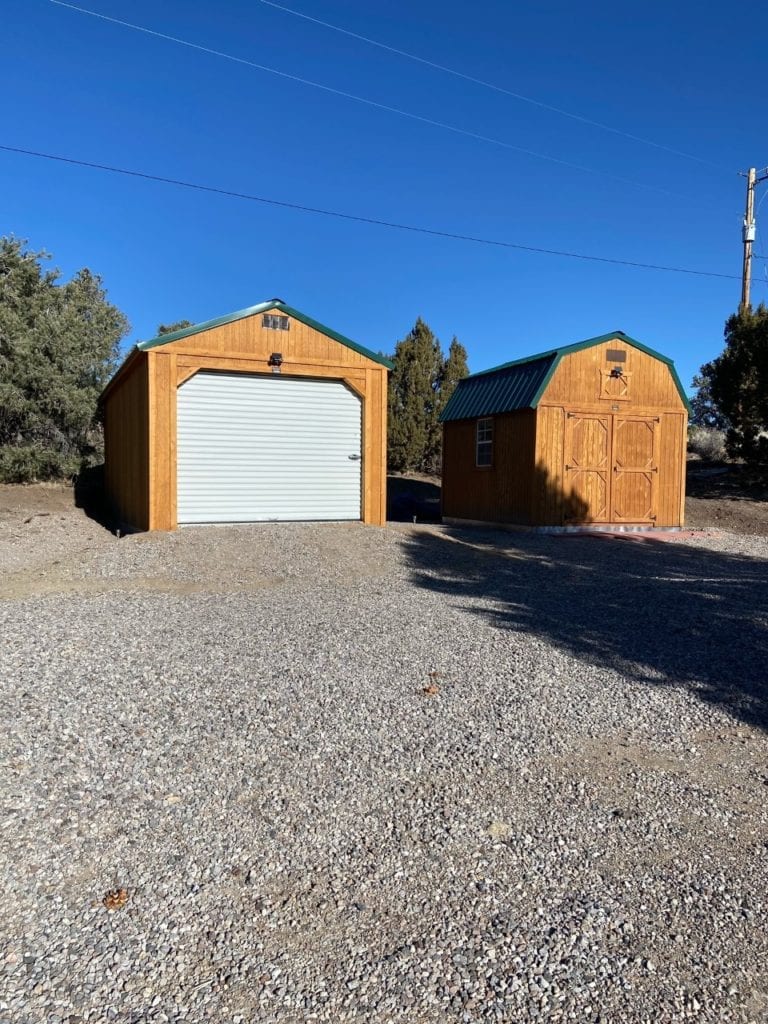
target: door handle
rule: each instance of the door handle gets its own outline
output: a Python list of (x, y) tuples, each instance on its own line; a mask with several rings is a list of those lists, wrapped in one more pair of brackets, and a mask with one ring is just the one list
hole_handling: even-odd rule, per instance
[(348, 454), (348, 459), (354, 461), (360, 461), (361, 457), (359, 454), (350, 454), (349, 456)]

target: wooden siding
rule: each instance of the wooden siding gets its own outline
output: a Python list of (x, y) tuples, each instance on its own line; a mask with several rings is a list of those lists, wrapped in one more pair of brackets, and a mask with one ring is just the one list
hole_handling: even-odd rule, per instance
[(535, 479), (534, 455), (535, 413), (530, 409), (494, 417), (493, 464), (489, 467), (476, 467), (476, 420), (452, 421), (444, 425), (443, 446), (442, 513), (447, 517), (527, 524), (531, 522), (531, 511)]
[(686, 453), (687, 449), (687, 414), (683, 412), (678, 414), (664, 412), (661, 416), (661, 427), (659, 465), (659, 479), (658, 526), (684, 526)]
[(150, 504), (149, 530), (175, 529), (177, 524), (176, 507), (176, 448), (177, 444), (176, 429), (177, 388), (176, 379), (176, 354), (162, 349), (148, 351), (149, 369), (150, 451), (149, 482)]
[(138, 352), (131, 359), (105, 400), (104, 407), (105, 451), (105, 484), (108, 498), (119, 522), (140, 529), (147, 529), (149, 524), (149, 425), (147, 356)]
[[(554, 373), (541, 398), (540, 404), (557, 405), (584, 411), (610, 407), (615, 404), (622, 410), (667, 410), (682, 412), (685, 408), (667, 364), (621, 340), (616, 339), (565, 355)], [(614, 394), (605, 393), (605, 373), (612, 365), (621, 365), (625, 369), (628, 382), (627, 393), (623, 394), (618, 381)], [(627, 354), (624, 364), (608, 363), (607, 352), (619, 349)]]
[[(176, 407), (178, 386), (200, 370), (256, 373), (270, 375), (269, 356), (277, 351), (283, 356), (282, 375), (342, 380), (361, 397), (363, 409), (363, 522), (382, 526), (386, 520), (386, 414), (387, 368), (290, 316), (290, 330), (283, 331), (262, 327), (262, 314), (256, 314), (149, 350), (142, 356), (147, 366), (145, 388), (147, 407), (149, 461), (145, 470), (148, 510), (138, 526), (155, 530), (174, 530), (177, 525)], [(106, 394), (105, 405), (108, 410), (122, 387), (121, 374)]]
[(561, 525), (566, 519), (566, 496), (563, 489), (564, 448), (565, 428), (565, 410), (561, 407), (540, 407), (536, 414), (535, 462), (537, 472), (537, 477), (533, 500), (532, 521), (538, 525)]
[(366, 385), (363, 400), (364, 419), (363, 426), (363, 437), (364, 521), (381, 525), (386, 524), (387, 417), (388, 372), (379, 366), (366, 369)]

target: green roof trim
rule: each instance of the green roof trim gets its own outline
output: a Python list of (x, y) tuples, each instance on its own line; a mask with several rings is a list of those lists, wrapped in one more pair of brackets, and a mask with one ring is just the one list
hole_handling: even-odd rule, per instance
[[(536, 408), (552, 378), (563, 356), (613, 340), (619, 340), (663, 362), (668, 366), (674, 382), (686, 409), (691, 413), (691, 407), (672, 360), (621, 331), (615, 331), (568, 345), (555, 348), (520, 359), (507, 362), (469, 376), (460, 382), (440, 416), (442, 422), (495, 414), (526, 408)], [(492, 387), (490, 380), (487, 385), (481, 378), (489, 377), (506, 382), (500, 387)]]
[(159, 336), (147, 341), (138, 342), (136, 347), (142, 351), (168, 344), (187, 337), (261, 313), (277, 310), (299, 321), (358, 353), (390, 369), (394, 368), (393, 363), (388, 359), (351, 340), (278, 299), (274, 299), (173, 332)]

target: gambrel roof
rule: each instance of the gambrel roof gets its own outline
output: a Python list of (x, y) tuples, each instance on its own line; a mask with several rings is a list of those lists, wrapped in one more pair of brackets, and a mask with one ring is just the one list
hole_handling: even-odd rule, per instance
[(536, 408), (563, 356), (615, 339), (630, 345), (663, 362), (668, 366), (684, 405), (690, 411), (689, 402), (675, 369), (673, 361), (620, 331), (616, 331), (503, 364), (471, 375), (460, 381), (440, 417), (441, 422), (468, 419), (505, 413), (528, 408)]

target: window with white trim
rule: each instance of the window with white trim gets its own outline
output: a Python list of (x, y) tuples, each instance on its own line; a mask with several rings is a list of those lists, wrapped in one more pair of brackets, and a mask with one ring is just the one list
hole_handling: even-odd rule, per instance
[(476, 425), (476, 467), (491, 467), (493, 462), (493, 420), (491, 417), (478, 419)]

